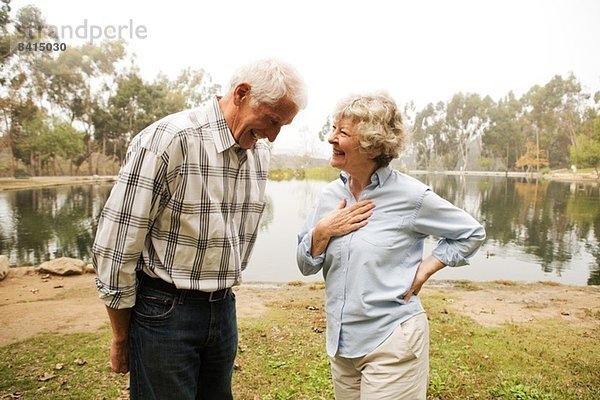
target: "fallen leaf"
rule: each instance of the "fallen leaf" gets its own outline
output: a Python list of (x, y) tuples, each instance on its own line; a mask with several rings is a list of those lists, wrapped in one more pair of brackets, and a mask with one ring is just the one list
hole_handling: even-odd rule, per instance
[(55, 370), (62, 370), (64, 368), (64, 364), (60, 363), (57, 363), (55, 366)]
[(74, 360), (74, 363), (77, 365), (82, 366), (88, 363), (87, 362), (87, 361), (83, 359), (78, 358)]
[(319, 310), (319, 308), (314, 306), (307, 306), (306, 309), (309, 310), (313, 311), (315, 310)]
[(57, 376), (53, 374), (48, 372), (45, 372), (43, 376), (39, 377), (38, 380), (39, 381), (43, 382), (48, 381), (56, 377)]

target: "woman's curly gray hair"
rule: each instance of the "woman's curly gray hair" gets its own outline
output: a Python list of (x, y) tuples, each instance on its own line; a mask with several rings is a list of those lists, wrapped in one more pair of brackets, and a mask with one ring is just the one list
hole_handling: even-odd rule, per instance
[(402, 115), (395, 102), (387, 92), (382, 91), (371, 94), (353, 94), (341, 100), (337, 105), (333, 114), (333, 120), (338, 121), (345, 118), (349, 119), (354, 123), (359, 139), (361, 151), (366, 152), (376, 151), (382, 153), (374, 159), (380, 167), (389, 165), (392, 160), (397, 158), (405, 142), (406, 132)]

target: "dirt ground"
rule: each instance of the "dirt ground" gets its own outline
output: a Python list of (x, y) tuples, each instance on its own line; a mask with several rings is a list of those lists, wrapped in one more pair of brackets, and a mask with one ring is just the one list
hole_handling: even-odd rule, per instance
[[(485, 326), (496, 326), (506, 323), (526, 323), (540, 319), (557, 318), (568, 324), (572, 324), (589, 329), (600, 329), (600, 287), (575, 287), (548, 283), (476, 282), (452, 282), (431, 280), (421, 292), (422, 297), (434, 295), (443, 297), (448, 309), (468, 316)], [(11, 274), (0, 283), (0, 336), (0, 347), (5, 345), (43, 333), (59, 333), (92, 332), (103, 328), (109, 323), (103, 304), (98, 298), (94, 285), (94, 276), (90, 274), (65, 277), (42, 275), (30, 272), (29, 274)], [(314, 285), (260, 284), (247, 283), (235, 288), (239, 318), (259, 318), (267, 311), (269, 302), (283, 298), (292, 299), (296, 296), (314, 297)]]

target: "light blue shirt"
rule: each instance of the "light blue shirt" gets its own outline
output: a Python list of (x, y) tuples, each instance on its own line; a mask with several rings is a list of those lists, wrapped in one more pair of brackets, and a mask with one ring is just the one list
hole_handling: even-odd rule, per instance
[[(339, 179), (327, 185), (320, 194), (317, 204), (309, 216), (302, 231), (298, 236), (297, 262), (300, 270), (304, 275), (316, 274), (322, 268), (326, 286), (327, 339), (327, 353), (331, 356), (337, 355), (349, 358), (364, 356), (372, 351), (388, 337), (399, 324), (424, 310), (417, 296), (412, 296), (407, 304), (402, 299), (411, 286), (418, 266), (423, 258), (423, 246), (425, 238), (431, 235), (441, 238), (431, 254), (448, 266), (460, 266), (468, 264), (467, 259), (475, 253), (485, 238), (484, 228), (469, 214), (435, 194), (428, 186), (413, 178), (387, 167), (382, 167), (372, 175), (371, 182), (362, 192), (359, 199), (355, 199), (350, 190), (347, 176), (343, 171)], [(337, 207), (342, 198), (346, 198), (348, 206), (365, 199), (371, 199), (375, 204), (374, 212), (365, 227), (343, 236), (332, 238), (323, 254), (311, 257), (312, 230), (318, 221)]]

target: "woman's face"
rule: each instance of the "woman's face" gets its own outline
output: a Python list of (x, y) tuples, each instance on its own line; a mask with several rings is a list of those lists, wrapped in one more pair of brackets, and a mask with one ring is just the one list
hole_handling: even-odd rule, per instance
[(333, 130), (327, 141), (332, 145), (332, 156), (330, 162), (330, 166), (343, 170), (351, 175), (359, 173), (366, 170), (371, 170), (376, 163), (373, 159), (373, 155), (366, 153), (360, 151), (359, 137), (354, 124), (352, 120), (348, 118), (342, 118), (334, 122)]

